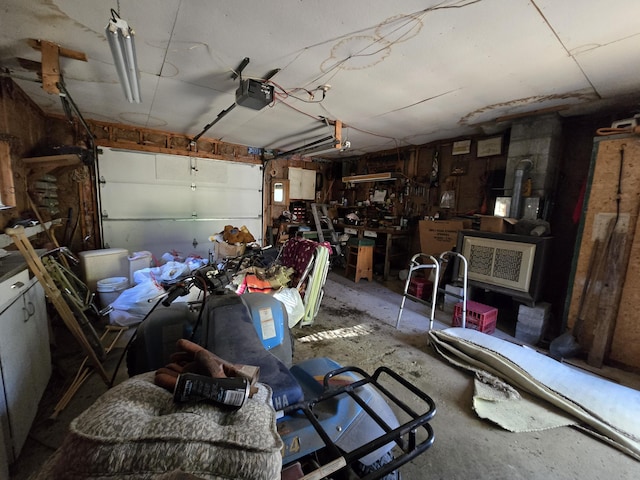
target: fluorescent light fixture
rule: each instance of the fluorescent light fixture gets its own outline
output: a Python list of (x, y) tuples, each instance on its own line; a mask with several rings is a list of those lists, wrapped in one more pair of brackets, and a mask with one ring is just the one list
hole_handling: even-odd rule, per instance
[[(345, 151), (351, 147), (350, 141), (346, 141), (342, 144), (336, 139), (331, 136), (328, 136), (303, 146), (294, 148), (294, 149), (278, 153), (278, 157), (288, 156), (296, 154), (309, 157), (320, 155), (326, 153), (337, 153)], [(329, 142), (326, 140), (332, 140)]]
[(131, 103), (141, 103), (139, 77), (134, 40), (134, 32), (125, 20), (121, 19), (117, 12), (111, 9), (111, 18), (105, 30), (113, 57), (115, 66), (126, 98)]
[(308, 157), (318, 156), (327, 153), (336, 153), (343, 152), (351, 147), (350, 141), (346, 141), (342, 144), (336, 142), (332, 143), (328, 149), (326, 144), (324, 148), (318, 147), (311, 151), (302, 153), (303, 156), (310, 156)]
[(382, 172), (384, 173), (367, 174), (350, 176), (342, 177), (342, 181), (345, 183), (352, 183), (377, 182), (394, 181), (398, 178), (395, 173), (387, 172)]
[[(337, 145), (337, 142), (332, 135), (329, 135), (324, 137), (307, 144), (294, 148), (290, 150), (279, 152), (277, 155), (278, 157), (291, 155), (310, 151), (319, 149), (323, 149), (330, 145), (334, 147)], [(327, 140), (331, 140), (331, 143), (323, 143), (329, 141)]]

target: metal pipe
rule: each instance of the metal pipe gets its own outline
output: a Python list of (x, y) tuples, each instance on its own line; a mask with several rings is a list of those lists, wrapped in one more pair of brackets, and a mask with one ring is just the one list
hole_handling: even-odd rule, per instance
[(468, 277), (468, 262), (465, 256), (457, 252), (452, 251), (443, 252), (440, 256), (440, 260), (442, 260), (449, 255), (456, 256), (462, 260), (463, 264), (463, 286), (462, 309), (462, 314), (461, 327), (466, 328), (467, 299)]
[(521, 215), (522, 197), (522, 189), (525, 173), (529, 171), (533, 166), (533, 162), (529, 159), (523, 159), (516, 166), (514, 174), (514, 180), (511, 203), (509, 214), (510, 217), (519, 219)]
[[(408, 297), (419, 301), (422, 300), (408, 293), (409, 286), (414, 272), (425, 269), (435, 269), (432, 296), (430, 310), (429, 327), (429, 331), (432, 331), (435, 317), (435, 310), (438, 287), (438, 282), (440, 275), (440, 264), (435, 257), (422, 253), (418, 253), (411, 258), (408, 276), (405, 283), (402, 299), (395, 326), (398, 329), (407, 296)], [(428, 260), (430, 263), (424, 264), (420, 262), (424, 259)]]

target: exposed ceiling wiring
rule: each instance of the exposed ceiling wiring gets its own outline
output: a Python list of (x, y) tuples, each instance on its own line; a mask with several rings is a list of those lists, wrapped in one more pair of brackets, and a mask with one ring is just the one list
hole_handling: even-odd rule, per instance
[[(471, 0), (448, 4), (442, 3), (411, 14), (407, 14), (396, 20), (398, 24), (384, 36), (375, 36), (373, 41), (364, 46), (357, 52), (338, 60), (324, 72), (306, 83), (308, 85), (327, 84), (341, 71), (341, 67), (351, 59), (359, 57), (374, 56), (396, 44), (401, 42), (410, 34), (411, 30), (406, 28), (413, 22), (422, 20), (428, 13), (443, 9), (462, 8), (479, 2), (482, 0)], [(318, 103), (330, 118), (338, 118), (328, 111), (322, 103), (326, 96), (326, 90), (323, 90), (322, 100), (315, 100), (313, 92), (318, 91), (319, 86), (312, 90), (305, 87), (297, 87), (288, 89), (270, 80), (277, 90), (274, 96), (274, 102), (271, 106), (275, 106), (276, 101), (282, 103), (288, 107), (310, 118), (319, 119), (316, 115), (309, 114), (293, 106), (284, 100), (290, 98), (307, 103)], [(355, 131), (381, 138), (391, 140), (398, 146), (400, 142), (398, 138), (374, 132), (351, 125), (348, 126)], [(379, 28), (380, 24), (347, 34), (306, 48), (308, 49), (332, 41), (348, 38), (356, 33), (360, 33)], [(305, 99), (293, 94), (298, 91), (304, 91), (310, 98)], [(389, 42), (385, 40), (397, 32), (401, 32), (397, 38)], [(381, 47), (371, 51), (366, 51), (371, 47), (381, 43)], [(425, 99), (415, 104), (423, 103), (429, 99)], [(405, 106), (397, 110), (411, 107)], [(295, 60), (287, 66), (292, 66)], [(300, 52), (297, 58), (304, 52)]]
[[(326, 97), (326, 92), (330, 89), (325, 85), (319, 86), (312, 90), (307, 89), (303, 87), (296, 87), (288, 90), (271, 80), (267, 81), (280, 91), (274, 91), (276, 97), (282, 100), (290, 97), (305, 103), (319, 103), (323, 101)], [(291, 93), (298, 91), (304, 91), (309, 95), (309, 99), (305, 99)], [(317, 91), (322, 91), (322, 98), (316, 101), (314, 92), (319, 92)]]
[[(389, 42), (381, 49), (370, 52), (364, 53), (368, 48), (382, 41), (391, 34), (396, 32), (410, 24), (425, 17), (426, 15), (435, 11), (446, 9), (457, 9), (466, 7), (480, 2), (483, 0), (469, 0), (450, 5), (443, 5), (444, 2), (435, 6), (426, 8), (422, 10), (409, 14), (405, 14), (402, 18), (407, 20), (383, 37), (375, 36), (373, 41), (359, 50), (358, 52), (351, 54), (344, 58), (338, 60), (324, 72), (311, 80), (307, 84), (328, 83), (329, 80), (323, 80), (325, 76), (333, 72), (332, 78), (338, 73), (333, 70), (340, 71), (340, 67), (353, 58), (376, 55), (385, 49), (389, 48), (402, 41), (410, 30), (403, 34), (398, 38)], [(306, 47), (305, 50), (328, 43), (348, 38), (358, 34), (370, 31), (378, 28), (381, 24), (377, 24), (359, 30), (350, 32), (341, 36), (326, 40), (310, 46)]]

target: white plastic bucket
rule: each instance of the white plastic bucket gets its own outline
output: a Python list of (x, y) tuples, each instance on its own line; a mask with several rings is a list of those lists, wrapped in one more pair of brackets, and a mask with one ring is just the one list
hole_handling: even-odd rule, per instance
[(105, 308), (115, 301), (124, 290), (128, 288), (129, 280), (127, 277), (111, 277), (97, 281), (97, 290), (101, 308)]

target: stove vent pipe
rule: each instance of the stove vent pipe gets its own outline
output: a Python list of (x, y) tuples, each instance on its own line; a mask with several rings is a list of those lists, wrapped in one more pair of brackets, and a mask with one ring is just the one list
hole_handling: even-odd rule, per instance
[(510, 218), (521, 219), (522, 199), (522, 188), (526, 173), (530, 171), (533, 166), (533, 162), (529, 159), (524, 159), (517, 163), (514, 173), (514, 179), (511, 203), (509, 214)]

